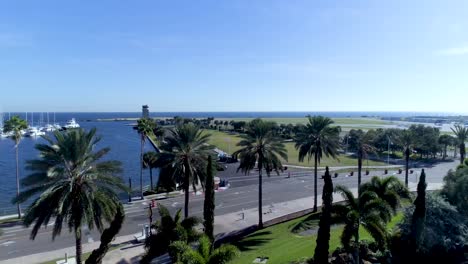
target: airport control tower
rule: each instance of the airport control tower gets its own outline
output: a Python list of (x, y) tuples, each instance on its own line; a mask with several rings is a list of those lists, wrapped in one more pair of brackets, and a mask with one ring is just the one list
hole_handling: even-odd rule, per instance
[(149, 109), (148, 105), (143, 105), (142, 108), (142, 118), (149, 118)]

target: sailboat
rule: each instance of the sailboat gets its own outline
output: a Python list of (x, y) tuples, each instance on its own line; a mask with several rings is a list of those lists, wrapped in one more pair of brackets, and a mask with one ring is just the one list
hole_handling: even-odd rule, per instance
[(55, 113), (54, 111), (53, 118), (53, 127), (57, 130), (61, 131), (62, 129), (62, 128), (59, 123), (56, 123), (56, 118)]
[[(32, 113), (31, 124), (27, 130), (25, 131), (24, 136), (29, 137), (37, 137), (45, 135), (45, 132), (41, 131), (41, 129), (35, 126), (34, 125), (34, 113)], [(38, 123), (40, 124), (40, 120)]]
[(3, 113), (0, 113), (0, 138), (4, 138), (8, 137), (8, 134), (3, 132)]
[(52, 132), (58, 129), (54, 126), (55, 125), (50, 124), (49, 117), (49, 112), (47, 112), (47, 122), (46, 126), (41, 130), (44, 132)]

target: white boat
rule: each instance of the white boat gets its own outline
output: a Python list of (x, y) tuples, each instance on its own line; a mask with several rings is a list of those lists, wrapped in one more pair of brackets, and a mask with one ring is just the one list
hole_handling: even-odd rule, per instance
[[(49, 114), (47, 111), (47, 123), (41, 130), (41, 131), (46, 132), (52, 132), (58, 130), (62, 129), (61, 128), (58, 124), (54, 124), (50, 124), (49, 118)], [(54, 123), (55, 123), (55, 113), (54, 115)]]
[(46, 132), (52, 132), (58, 129), (53, 125), (49, 124), (48, 124), (43, 128), (42, 127), (41, 131)]
[(12, 133), (11, 132), (5, 133), (3, 131), (3, 127), (0, 127), (0, 138), (6, 138), (12, 136)]
[(45, 135), (45, 132), (42, 131), (36, 127), (32, 127), (28, 128), (28, 129), (24, 135), (24, 136), (31, 137), (37, 137)]
[(66, 129), (72, 129), (79, 128), (80, 126), (75, 120), (75, 118), (70, 119), (72, 120), (67, 121), (67, 122), (63, 128)]

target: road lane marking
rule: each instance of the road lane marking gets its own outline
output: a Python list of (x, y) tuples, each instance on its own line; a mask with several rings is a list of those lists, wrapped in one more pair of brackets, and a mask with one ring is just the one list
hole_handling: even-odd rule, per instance
[(15, 244), (17, 242), (13, 241), (8, 241), (1, 243), (0, 246), (8, 246), (12, 244)]

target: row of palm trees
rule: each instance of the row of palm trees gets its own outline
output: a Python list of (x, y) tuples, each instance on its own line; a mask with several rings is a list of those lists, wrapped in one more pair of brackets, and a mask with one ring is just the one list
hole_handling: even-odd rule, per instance
[[(208, 146), (209, 134), (204, 134), (200, 128), (192, 123), (179, 125), (169, 130), (168, 134), (160, 143), (161, 152), (154, 154), (152, 164), (156, 167), (171, 171), (170, 175), (175, 182), (180, 182), (185, 192), (184, 216), (189, 217), (189, 192), (190, 184), (195, 189), (197, 185), (204, 183), (206, 163), (206, 156), (209, 155), (210, 147)], [(273, 129), (275, 123), (256, 118), (246, 125), (245, 133), (241, 135), (241, 140), (237, 145), (241, 148), (232, 155), (241, 162), (237, 170), (247, 174), (257, 168), (259, 178), (258, 185), (258, 195), (259, 227), (263, 227), (262, 214), (262, 190), (263, 172), (269, 177), (273, 171), (277, 173), (283, 170), (282, 160), (287, 161), (288, 157), (285, 146)], [(295, 146), (299, 154), (299, 161), (303, 162), (306, 158), (314, 161), (314, 211), (317, 211), (317, 194), (318, 167), (323, 157), (331, 157), (338, 160), (340, 146), (340, 134), (341, 130), (339, 126), (333, 126), (334, 122), (330, 118), (321, 116), (308, 116), (308, 122), (295, 138)], [(375, 148), (367, 140), (365, 136), (358, 138), (358, 147), (356, 151), (358, 160), (358, 186), (361, 185), (362, 160)], [(409, 142), (407, 145), (409, 150)]]
[[(14, 201), (18, 205), (28, 199), (36, 197), (27, 210), (23, 220), (26, 226), (33, 226), (30, 238), (34, 239), (42, 225), (47, 226), (51, 219), (55, 220), (52, 234), (53, 238), (60, 234), (64, 223), (74, 232), (76, 241), (77, 262), (81, 264), (81, 228), (83, 224), (102, 230), (106, 222), (110, 222), (121, 205), (117, 193), (121, 191), (129, 191), (124, 185), (119, 175), (122, 171), (120, 161), (99, 161), (111, 150), (107, 148), (94, 151), (94, 146), (100, 141), (95, 129), (86, 132), (80, 129), (67, 132), (54, 132), (53, 138), (45, 137), (47, 144), (39, 144), (35, 147), (40, 153), (40, 159), (27, 161), (27, 168), (33, 172), (21, 182), (26, 189), (19, 193), (19, 176), (17, 172), (18, 194)], [(209, 134), (205, 134), (200, 128), (192, 123), (186, 123), (171, 129), (160, 143), (161, 152), (145, 158), (142, 149), (141, 162), (151, 160), (152, 166), (166, 170), (175, 182), (181, 182), (185, 193), (184, 215), (187, 219), (189, 215), (189, 190), (191, 185), (194, 189), (199, 185), (203, 186), (206, 176), (207, 156), (210, 155)], [(241, 140), (238, 144), (241, 149), (232, 154), (241, 161), (238, 170), (247, 173), (257, 168), (259, 177), (259, 227), (263, 227), (262, 214), (262, 176), (265, 171), (268, 177), (274, 171), (278, 174), (283, 168), (281, 159), (287, 160), (287, 153), (284, 145), (271, 128), (274, 124), (260, 119), (255, 119), (248, 124)], [(308, 123), (295, 139), (300, 161), (314, 159), (314, 181), (317, 186), (317, 167), (323, 156), (338, 158), (340, 127), (334, 127), (331, 119), (319, 116), (315, 117), (308, 116)], [(13, 117), (5, 126), (7, 131), (14, 131), (16, 135), (14, 139), (17, 147), (21, 138), (20, 130), (25, 126), (21, 119)], [(156, 129), (148, 120), (139, 122), (142, 147), (147, 136)], [(358, 166), (361, 170), (362, 159), (369, 150), (364, 139), (360, 155), (358, 151)], [(317, 210), (317, 188), (314, 187), (314, 210)]]

